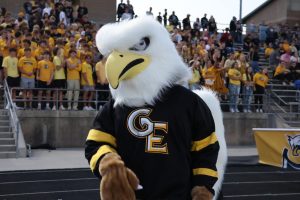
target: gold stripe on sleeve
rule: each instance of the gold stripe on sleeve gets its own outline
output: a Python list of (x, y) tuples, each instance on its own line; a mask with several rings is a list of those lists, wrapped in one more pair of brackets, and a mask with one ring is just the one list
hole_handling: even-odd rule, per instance
[(204, 175), (218, 178), (218, 174), (217, 171), (207, 168), (195, 168), (197, 169), (193, 169), (193, 175)]
[(215, 143), (216, 141), (217, 143), (217, 138), (215, 133), (214, 131), (211, 135), (201, 140), (192, 142), (191, 152), (192, 151), (199, 151), (210, 145)]
[(90, 140), (98, 142), (105, 142), (110, 144), (115, 147), (117, 146), (116, 143), (116, 138), (109, 134), (98, 130), (93, 129), (92, 128), (89, 132), (87, 139), (88, 140)]
[(108, 145), (104, 145), (102, 146), (101, 146), (98, 150), (92, 157), (90, 161), (90, 167), (92, 171), (94, 171), (98, 160), (99, 160), (100, 157), (107, 153), (115, 152), (117, 151)]

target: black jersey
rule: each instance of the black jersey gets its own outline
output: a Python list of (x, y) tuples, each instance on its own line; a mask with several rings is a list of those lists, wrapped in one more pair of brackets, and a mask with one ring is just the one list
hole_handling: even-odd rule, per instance
[(215, 133), (215, 127), (212, 115), (209, 109), (202, 99), (196, 94), (181, 86), (174, 86), (164, 91), (161, 100), (156, 102), (155, 106), (147, 106), (134, 108), (125, 106), (114, 106), (114, 100), (108, 102), (97, 116), (94, 122), (94, 127), (90, 131), (86, 143), (85, 155), (89, 162), (92, 170), (99, 177), (98, 167), (100, 158), (108, 152), (117, 152), (124, 161), (126, 166), (134, 171), (139, 179), (143, 189), (137, 192), (137, 199), (178, 199), (182, 200), (191, 198), (190, 194), (192, 187), (196, 185), (205, 186), (213, 192), (212, 188), (217, 179), (216, 163), (219, 149), (219, 145)]

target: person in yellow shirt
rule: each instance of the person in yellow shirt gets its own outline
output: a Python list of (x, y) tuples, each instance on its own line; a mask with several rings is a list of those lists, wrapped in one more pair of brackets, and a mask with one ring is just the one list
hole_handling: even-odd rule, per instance
[(79, 59), (77, 57), (77, 53), (76, 51), (72, 49), (69, 53), (70, 53), (70, 58), (66, 60), (67, 74), (67, 83), (68, 95), (67, 93), (68, 99), (68, 110), (71, 110), (72, 108), (72, 103), (73, 91), (74, 93), (74, 97), (73, 110), (78, 110), (78, 104), (80, 85), (80, 79), (81, 63)]
[(43, 56), (44, 52), (49, 51), (49, 47), (48, 49), (47, 44), (45, 40), (42, 40), (39, 45), (38, 47), (34, 52), (36, 59), (39, 61), (43, 59), (42, 54)]
[(254, 86), (254, 91), (255, 97), (254, 95), (255, 102), (256, 112), (263, 112), (263, 96), (265, 93), (265, 88), (267, 85), (269, 79), (267, 75), (268, 71), (267, 68), (263, 68), (265, 69), (261, 70), (255, 74), (253, 78)]
[(215, 77), (214, 66), (212, 64), (211, 60), (207, 60), (206, 62), (206, 66), (204, 67), (202, 71), (202, 75), (205, 81), (205, 86), (211, 89), (213, 89), (214, 81), (215, 81)]
[(25, 50), (26, 48), (30, 48), (31, 50), (31, 57), (34, 57), (35, 56), (34, 53), (31, 48), (31, 41), (30, 41), (26, 39), (24, 40), (23, 41), (23, 47), (18, 50), (17, 57), (20, 58), (25, 56)]
[(288, 81), (288, 77), (290, 76), (290, 71), (287, 67), (287, 63), (285, 61), (281, 61), (279, 65), (276, 67), (274, 75), (274, 79), (281, 80), (284, 85), (286, 85)]
[(107, 58), (102, 56), (101, 55), (100, 61), (96, 63), (95, 69), (97, 78), (96, 85), (96, 89), (102, 91), (97, 91), (97, 96), (96, 94), (98, 104), (96, 109), (100, 109), (105, 103), (108, 99), (110, 93), (109, 92), (109, 86), (108, 81), (106, 77), (105, 70), (105, 65)]
[(85, 62), (83, 62), (81, 68), (82, 68), (81, 73), (81, 82), (84, 92), (83, 96), (84, 102), (84, 106), (83, 110), (95, 110), (91, 105), (94, 95), (94, 86), (93, 73), (93, 69), (91, 64), (92, 62), (92, 58), (90, 55), (86, 55), (85, 58)]
[(271, 54), (274, 50), (272, 42), (271, 44), (270, 42), (268, 46), (265, 50), (265, 58), (269, 58)]
[[(19, 77), (19, 73), (17, 65), (18, 65), (18, 60), (16, 56), (17, 51), (16, 50), (15, 48), (10, 48), (9, 51), (9, 55), (5, 57), (4, 57), (3, 61), (2, 66), (4, 70), (4, 76), (6, 79), (8, 86), (8, 87), (12, 88), (19, 87), (20, 81)], [(12, 99), (15, 100), (16, 96), (16, 90), (12, 90)]]
[[(55, 68), (54, 76), (53, 87), (61, 90), (53, 92), (53, 99), (56, 99), (58, 95), (59, 99), (59, 105), (60, 103), (59, 109), (61, 110), (65, 110), (64, 106), (63, 105), (63, 90), (60, 89), (65, 89), (66, 84), (65, 65), (64, 52), (62, 52), (65, 50), (59, 47), (55, 47), (53, 51), (53, 55), (54, 55), (53, 61)], [(56, 106), (59, 106), (54, 104), (52, 110), (56, 110)]]
[(237, 62), (234, 62), (228, 72), (229, 80), (229, 89), (230, 107), (230, 112), (239, 112), (238, 107), (238, 101), (240, 92), (240, 88), (242, 77), (242, 75), (240, 71), (239, 70), (239, 66)]
[(43, 54), (43, 60), (39, 61), (38, 64), (37, 71), (37, 75), (38, 87), (42, 89), (38, 91), (38, 102), (39, 100), (38, 107), (39, 111), (41, 108), (41, 102), (44, 89), (45, 91), (46, 89), (46, 101), (47, 99), (46, 105), (46, 109), (49, 110), (51, 109), (49, 103), (51, 95), (51, 90), (47, 90), (50, 88), (52, 88), (52, 82), (55, 68), (53, 62), (50, 61), (50, 55), (51, 55), (49, 51), (45, 51)]
[[(35, 58), (31, 56), (31, 49), (29, 48), (25, 48), (24, 53), (25, 51), (25, 56), (21, 58), (20, 59), (18, 63), (18, 67), (21, 74), (21, 87), (26, 90), (23, 91), (24, 106), (26, 109), (27, 105), (29, 108), (32, 108), (32, 89), (36, 88), (35, 87), (35, 74), (37, 66), (37, 62)], [(29, 100), (27, 103), (27, 96)]]

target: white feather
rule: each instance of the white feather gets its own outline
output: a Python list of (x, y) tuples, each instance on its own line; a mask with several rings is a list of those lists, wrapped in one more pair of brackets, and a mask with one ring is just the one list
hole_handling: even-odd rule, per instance
[(218, 156), (217, 165), (218, 176), (218, 180), (215, 184), (213, 188), (214, 188), (215, 192), (214, 200), (217, 199), (217, 198), (222, 186), (225, 170), (226, 165), (228, 156), (227, 155), (227, 149), (224, 132), (223, 118), (221, 109), (219, 101), (216, 96), (215, 93), (208, 89), (203, 89), (201, 90), (196, 90), (192, 92), (194, 92), (201, 97), (208, 106), (210, 108), (215, 124), (215, 131), (219, 144), (220, 148)]
[(150, 45), (145, 51), (137, 52), (138, 53), (150, 56), (151, 62), (149, 66), (141, 73), (132, 79), (120, 82), (119, 87), (116, 89), (110, 88), (112, 95), (115, 100), (115, 105), (122, 104), (132, 107), (154, 104), (156, 100), (160, 98), (160, 95), (164, 88), (179, 82), (187, 82), (191, 77), (191, 72), (178, 54), (174, 44), (171, 40), (170, 35), (166, 29), (151, 16), (146, 16), (123, 22), (105, 25), (98, 32), (96, 36), (96, 43), (98, 48), (102, 54), (107, 55), (114, 50), (121, 52), (128, 52), (130, 48), (140, 41), (143, 37), (149, 37), (150, 41)]

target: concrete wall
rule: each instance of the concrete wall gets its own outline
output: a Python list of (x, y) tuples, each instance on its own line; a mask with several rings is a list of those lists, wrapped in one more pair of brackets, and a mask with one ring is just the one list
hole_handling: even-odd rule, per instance
[[(57, 148), (83, 147), (86, 138), (89, 130), (92, 125), (93, 120), (97, 112), (71, 111), (18, 111), (18, 115), (21, 123), (22, 129), (26, 143), (30, 143), (33, 147), (48, 143), (47, 144)], [(224, 116), (225, 131), (227, 142), (229, 146), (246, 145), (254, 145), (254, 139), (252, 135), (252, 128), (267, 128), (277, 127), (271, 122), (275, 122), (271, 115), (253, 113), (249, 114), (239, 113), (225, 113)]]
[(247, 23), (254, 22), (254, 24), (259, 24), (264, 21), (268, 24), (273, 23), (285, 23), (287, 19), (287, 9), (289, 4), (289, 0), (274, 0), (274, 1), (264, 8), (248, 19)]
[[(104, 24), (110, 22), (112, 22), (116, 20), (116, 0), (81, 0), (84, 4), (89, 10), (89, 18), (93, 21), (94, 21), (98, 24)], [(0, 7), (4, 7), (15, 16), (16, 16), (19, 11), (24, 9), (23, 8), (23, 3), (27, 0), (0, 0)]]

